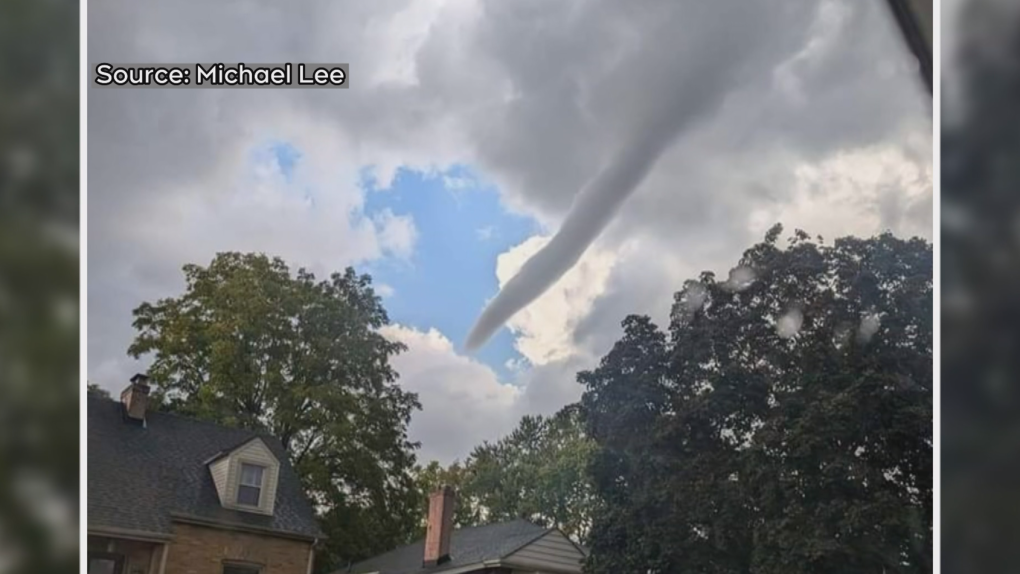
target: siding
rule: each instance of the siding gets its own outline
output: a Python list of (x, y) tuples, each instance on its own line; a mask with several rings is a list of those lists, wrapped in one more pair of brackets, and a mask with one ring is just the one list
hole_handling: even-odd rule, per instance
[(253, 439), (233, 452), (225, 460), (229, 461), (228, 476), (225, 495), (222, 500), (225, 506), (251, 511), (257, 511), (248, 507), (239, 507), (236, 503), (241, 463), (257, 464), (266, 467), (263, 477), (263, 486), (260, 511), (266, 514), (272, 514), (275, 506), (275, 499), (279, 474), (279, 462), (265, 444), (259, 439)]
[(542, 572), (580, 573), (582, 569), (581, 564), (584, 556), (566, 536), (557, 530), (553, 530), (542, 537), (515, 552), (502, 561), (506, 564), (518, 569)]
[(221, 502), (229, 500), (226, 496), (228, 481), (230, 457), (226, 457), (214, 462), (210, 465), (210, 470)]

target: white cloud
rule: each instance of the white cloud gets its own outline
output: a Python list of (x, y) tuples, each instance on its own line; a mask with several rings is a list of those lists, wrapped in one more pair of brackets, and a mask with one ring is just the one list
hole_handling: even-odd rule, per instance
[(778, 220), (789, 229), (800, 228), (832, 238), (850, 234), (871, 234), (891, 229), (899, 235), (931, 237), (931, 226), (923, 221), (931, 212), (932, 167), (912, 161), (904, 149), (890, 146), (872, 146), (835, 154), (818, 163), (803, 163), (794, 169), (793, 193), (789, 199), (762, 205), (751, 213), (748, 222), (750, 229), (765, 230)]
[(404, 343), (409, 349), (393, 359), (393, 365), (400, 374), (400, 383), (405, 390), (417, 393), (423, 408), (414, 414), (409, 429), (410, 439), (422, 442), (419, 461), (438, 460), (446, 465), (456, 459), (464, 460), (474, 446), (484, 441), (493, 441), (510, 433), (524, 414), (549, 415), (579, 398), (582, 389), (575, 381), (576, 371), (593, 366), (590, 361), (574, 358), (549, 362), (533, 368), (519, 371), (513, 383), (501, 382), (490, 367), (458, 353), (450, 340), (433, 328), (425, 332), (400, 325), (389, 325), (381, 331), (392, 340)]
[(521, 396), (521, 390), (513, 385), (501, 383), (491, 368), (470, 358), (457, 354), (451, 341), (434, 329), (424, 332), (397, 325), (384, 327), (383, 333), (389, 338), (407, 344), (408, 350), (395, 358), (392, 363), (400, 375), (400, 383), (404, 389), (418, 394), (423, 408), (413, 416), (409, 431), (411, 438), (423, 442), (419, 457), (423, 461), (438, 460), (448, 463), (457, 458), (463, 459), (475, 445), (486, 439), (496, 439), (513, 429), (520, 415), (518, 406)]
[(476, 230), (476, 233), (480, 241), (488, 241), (492, 239), (495, 233), (495, 228), (492, 226), (486, 226)]
[[(853, 0), (781, 0), (764, 9), (702, 0), (579, 1), (387, 0), (314, 0), (299, 3), (156, 0), (142, 6), (113, 0), (92, 0), (89, 13), (89, 51), (92, 62), (350, 61), (352, 77), (349, 90), (89, 90), (89, 377), (115, 391), (139, 366), (123, 355), (132, 335), (129, 310), (140, 302), (180, 291), (182, 263), (208, 261), (218, 250), (263, 250), (322, 273), (382, 258), (407, 258), (417, 242), (415, 221), (396, 213), (367, 214), (359, 177), (368, 165), (384, 190), (401, 166), (439, 174), (454, 165), (470, 165), (472, 175), (443, 181), (451, 191), (484, 182), (500, 189), (502, 203), (554, 230), (578, 191), (651, 109), (684, 110), (703, 84), (691, 81), (675, 92), (668, 82), (709, 72), (725, 75), (709, 104), (667, 152), (579, 265), (540, 299), (509, 322), (528, 366), (520, 369), (512, 387), (498, 381), (490, 368), (457, 354), (443, 334), (393, 328), (411, 347), (397, 362), (402, 383), (429, 398), (413, 430), (435, 457), (463, 456), (472, 444), (512, 427), (521, 413), (553, 411), (581, 392), (573, 377), (612, 345), (624, 315), (643, 312), (664, 323), (674, 291), (704, 268), (722, 274), (775, 221), (827, 236), (892, 230), (931, 237), (931, 99), (917, 83), (884, 5)], [(251, 169), (251, 152), (270, 141), (288, 141), (303, 153), (289, 181), (272, 162)], [(491, 263), (503, 283), (542, 240), (534, 237)], [(718, 54), (740, 55), (733, 67), (713, 66)]]
[(452, 191), (458, 191), (467, 189), (478, 186), (478, 182), (475, 178), (468, 176), (457, 176), (446, 174), (442, 175), (442, 181), (445, 188)]
[[(580, 352), (573, 340), (574, 329), (586, 316), (595, 300), (604, 292), (616, 258), (612, 253), (593, 247), (582, 258), (575, 267), (568, 272), (537, 300), (510, 319), (508, 326), (515, 335), (515, 349), (533, 365), (541, 365), (570, 358)], [(549, 241), (549, 237), (535, 236), (501, 254), (497, 259), (496, 274), (501, 288), (519, 271), (524, 262), (540, 249)]]
[(403, 258), (409, 257), (412, 253), (417, 236), (417, 232), (413, 220), (410, 216), (398, 216), (393, 214), (391, 210), (385, 209), (373, 218), (380, 245), (385, 252)]
[(391, 286), (387, 284), (378, 282), (373, 284), (373, 289), (377, 295), (383, 298), (388, 298), (392, 297), (395, 293), (395, 289)]

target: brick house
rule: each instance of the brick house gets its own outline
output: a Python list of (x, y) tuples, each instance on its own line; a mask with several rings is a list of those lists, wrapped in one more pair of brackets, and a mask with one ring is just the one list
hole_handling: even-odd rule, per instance
[(117, 401), (89, 393), (87, 400), (88, 447), (87, 542), (88, 574), (310, 574), (316, 542), (324, 538), (308, 500), (280, 442), (268, 436), (175, 415), (147, 411), (149, 388), (143, 375), (136, 375)]
[(455, 494), (449, 487), (443, 487), (430, 496), (426, 535), (424, 539), (359, 563), (333, 574), (580, 574), (587, 552), (556, 528), (544, 528), (523, 519), (481, 526), (455, 529), (453, 525)]

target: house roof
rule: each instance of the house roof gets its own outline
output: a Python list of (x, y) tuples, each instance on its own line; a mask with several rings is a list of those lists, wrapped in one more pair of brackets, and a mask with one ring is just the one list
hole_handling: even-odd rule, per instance
[[(157, 535), (170, 535), (173, 518), (271, 531), (281, 534), (315, 538), (322, 538), (312, 507), (304, 494), (297, 474), (287, 462), (288, 458), (282, 444), (274, 438), (253, 432), (161, 412), (148, 412), (145, 427), (126, 421), (122, 403), (89, 393), (87, 398), (88, 482), (88, 529), (93, 530), (127, 531)], [(259, 437), (281, 462), (274, 513), (270, 516), (222, 508), (207, 462), (213, 457), (240, 446)]]
[(439, 566), (427, 568), (423, 567), (424, 547), (424, 539), (351, 566), (350, 572), (360, 574), (376, 572), (383, 574), (398, 574), (435, 573), (504, 558), (548, 533), (553, 529), (538, 526), (526, 520), (520, 519), (513, 521), (474, 527), (460, 528), (452, 531), (450, 546), (450, 561)]

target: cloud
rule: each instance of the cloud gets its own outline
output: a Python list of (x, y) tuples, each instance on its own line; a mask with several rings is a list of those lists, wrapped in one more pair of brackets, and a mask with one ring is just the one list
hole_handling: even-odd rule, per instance
[[(90, 204), (90, 310), (90, 356), (104, 365), (103, 372), (91, 372), (101, 384), (119, 385), (133, 372), (145, 368), (124, 355), (132, 336), (130, 310), (141, 302), (175, 294), (184, 287), (180, 267), (186, 263), (208, 263), (217, 252), (237, 250), (262, 252), (282, 257), (294, 268), (305, 266), (322, 276), (346, 266), (385, 257), (401, 259), (411, 256), (417, 233), (412, 218), (386, 211), (366, 215), (357, 165), (331, 165), (328, 146), (317, 143), (315, 132), (307, 132), (299, 140), (305, 153), (286, 178), (277, 161), (250, 160), (269, 138), (253, 138), (246, 154), (237, 153), (223, 173), (211, 175), (205, 181), (152, 183), (167, 186), (160, 195), (113, 196), (113, 192), (97, 192)], [(106, 209), (97, 213), (96, 203)]]
[(477, 237), (482, 241), (487, 241), (491, 240), (494, 236), (496, 232), (495, 228), (492, 226), (486, 226), (476, 230)]
[[(89, 6), (89, 58), (94, 62), (350, 62), (352, 78), (349, 90), (89, 90), (88, 218), (89, 222), (89, 377), (113, 390), (140, 367), (123, 355), (132, 336), (130, 309), (142, 301), (180, 292), (180, 264), (205, 261), (225, 249), (263, 250), (323, 272), (380, 259), (407, 257), (415, 249), (416, 225), (404, 214), (366, 211), (361, 177), (368, 167), (386, 189), (401, 166), (439, 173), (460, 165), (500, 191), (502, 204), (556, 232), (581, 188), (650, 121), (647, 110), (684, 111), (700, 93), (712, 101), (691, 108), (691, 121), (667, 147), (580, 262), (580, 276), (565, 275), (553, 290), (509, 321), (529, 365), (517, 371), (513, 400), (496, 392), (504, 387), (487, 368), (441, 345), (464, 334), (419, 332), (401, 365), (403, 384), (428, 389), (496, 418), (470, 417), (454, 436), (438, 422), (414, 422), (433, 452), (447, 456), (506, 426), (524, 411), (553, 409), (581, 392), (573, 377), (610, 347), (626, 313), (647, 313), (664, 322), (673, 291), (703, 268), (723, 273), (775, 221), (828, 236), (844, 232), (870, 234), (885, 229), (931, 237), (931, 98), (917, 80), (884, 5), (853, 0), (779, 0), (765, 4), (751, 0), (588, 0), (488, 2), (481, 0), (312, 0), (302, 3), (159, 0), (140, 5), (109, 0), (93, 0)], [(291, 178), (282, 177), (277, 164), (252, 165), (252, 151), (282, 140), (302, 153)], [(523, 262), (523, 246), (491, 264), (504, 277)], [(496, 394), (472, 394), (454, 374), (462, 372)], [(419, 359), (451, 370), (418, 368)]]
[(385, 299), (392, 297), (395, 293), (395, 289), (391, 286), (387, 284), (383, 283), (373, 283), (373, 289), (377, 295)]
[(425, 461), (438, 460), (448, 464), (457, 458), (463, 459), (475, 445), (486, 439), (496, 439), (512, 430), (520, 414), (518, 407), (522, 391), (513, 385), (501, 383), (492, 369), (470, 358), (458, 355), (449, 339), (434, 329), (424, 332), (394, 324), (383, 329), (383, 333), (389, 338), (407, 344), (408, 350), (395, 358), (392, 363), (400, 375), (400, 383), (404, 389), (418, 394), (423, 409), (414, 415), (409, 431), (411, 439), (423, 442), (418, 458)]
[[(616, 258), (612, 252), (596, 249), (592, 249), (569, 271), (531, 304), (513, 316), (507, 325), (515, 337), (515, 349), (532, 365), (541, 365), (569, 358), (583, 352), (574, 343), (572, 336), (574, 330), (590, 310), (593, 303), (604, 291)], [(523, 265), (550, 241), (549, 237), (535, 235), (497, 257), (496, 274), (501, 289), (518, 273)]]
[(446, 465), (456, 459), (463, 460), (475, 446), (484, 441), (494, 441), (511, 432), (524, 414), (551, 414), (580, 397), (581, 387), (574, 380), (575, 373), (591, 364), (574, 359), (549, 362), (521, 373), (512, 383), (500, 382), (490, 367), (458, 353), (449, 339), (434, 329), (423, 331), (399, 325), (391, 325), (383, 328), (383, 334), (392, 340), (404, 343), (409, 349), (393, 359), (393, 366), (400, 374), (400, 383), (404, 389), (418, 394), (423, 409), (414, 415), (409, 430), (410, 439), (423, 443), (418, 455), (421, 461), (439, 460)]
[(821, 162), (800, 164), (794, 168), (790, 195), (782, 201), (764, 202), (751, 213), (748, 222), (752, 228), (763, 229), (778, 221), (785, 222), (790, 230), (797, 227), (832, 238), (850, 234), (868, 234), (890, 230), (906, 236), (930, 236), (932, 173), (932, 166), (910, 161), (903, 149), (894, 146), (878, 145), (834, 154)]
[(375, 229), (381, 249), (386, 252), (401, 258), (407, 258), (412, 254), (415, 242), (417, 238), (417, 232), (412, 218), (408, 216), (396, 216), (391, 210), (385, 209), (373, 218)]
[(445, 188), (452, 191), (458, 191), (472, 188), (477, 186), (478, 182), (475, 178), (468, 176), (457, 176), (446, 174), (442, 175), (442, 181)]
[[(479, 317), (467, 340), (467, 348), (478, 348), (516, 312), (536, 299), (574, 265), (613, 219), (619, 209), (642, 184), (664, 153), (670, 149), (675, 141), (714, 117), (730, 93), (743, 82), (753, 81), (762, 71), (760, 66), (762, 57), (778, 57), (795, 46), (805, 27), (798, 25), (794, 16), (811, 14), (811, 3), (804, 3), (796, 10), (793, 2), (783, 6), (746, 3), (718, 2), (685, 5), (686, 10), (658, 14), (658, 20), (644, 22), (653, 33), (667, 28), (676, 38), (669, 54), (641, 52), (643, 68), (638, 68), (634, 78), (642, 84), (643, 106), (633, 110), (619, 131), (618, 140), (603, 156), (601, 165), (585, 178), (559, 228), (547, 244), (523, 264), (519, 272), (505, 284)], [(725, 43), (715, 43), (714, 32), (707, 22), (725, 23), (731, 35)], [(618, 115), (627, 108), (618, 107), (613, 111)], [(713, 51), (701, 50), (706, 45), (713, 45)], [(648, 77), (642, 72), (656, 70)]]

